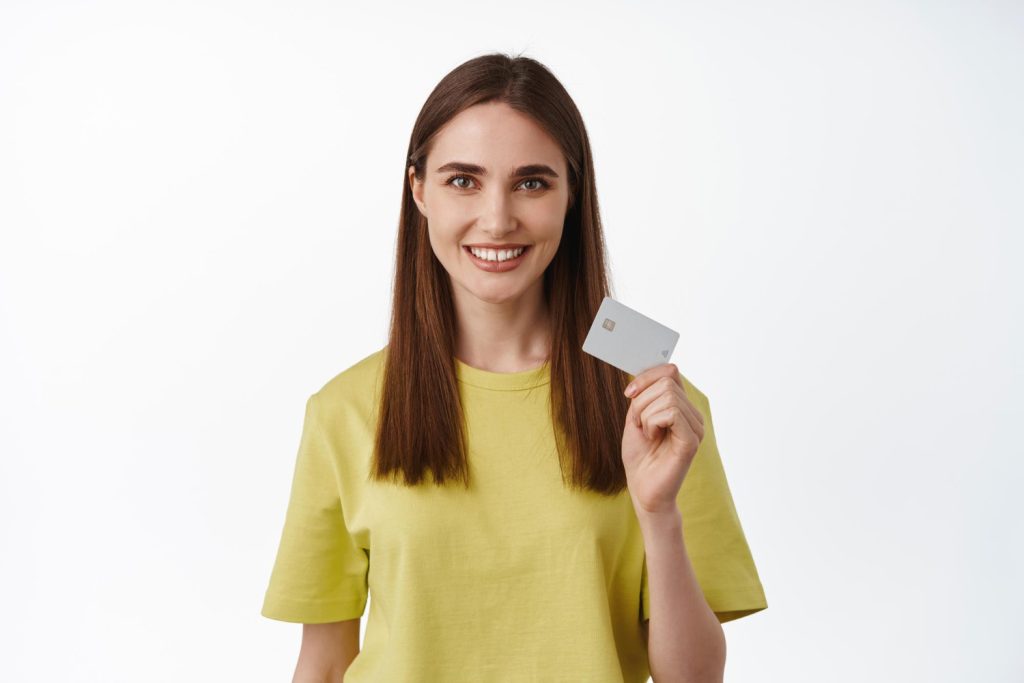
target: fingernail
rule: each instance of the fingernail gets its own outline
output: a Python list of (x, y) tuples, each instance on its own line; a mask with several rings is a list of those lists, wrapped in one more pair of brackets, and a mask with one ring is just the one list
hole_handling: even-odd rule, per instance
[(628, 397), (632, 397), (632, 395), (635, 390), (635, 384), (631, 383), (626, 387), (625, 391), (625, 395)]

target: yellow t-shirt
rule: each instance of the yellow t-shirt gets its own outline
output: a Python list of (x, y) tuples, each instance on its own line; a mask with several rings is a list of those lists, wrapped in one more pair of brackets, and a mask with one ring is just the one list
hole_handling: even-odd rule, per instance
[[(368, 478), (385, 346), (332, 378), (308, 400), (282, 536), (261, 612), (264, 617), (290, 622), (317, 623), (360, 618), (372, 593), (362, 648), (345, 675), (346, 683), (579, 681), (633, 683), (649, 680), (648, 659), (640, 627), (650, 608), (643, 541), (628, 490), (615, 497), (566, 489), (562, 484), (548, 404), (550, 384), (549, 366), (513, 373), (493, 373), (455, 361), (468, 432), (471, 489), (372, 482)], [(685, 544), (704, 595), (722, 622), (767, 608), (765, 596), (732, 500), (716, 444), (707, 398), (684, 377), (686, 395), (705, 416), (705, 435), (679, 494)]]

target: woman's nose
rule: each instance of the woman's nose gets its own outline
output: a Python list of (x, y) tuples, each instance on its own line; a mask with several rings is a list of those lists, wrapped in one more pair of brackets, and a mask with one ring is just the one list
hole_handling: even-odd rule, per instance
[(516, 222), (512, 212), (512, 206), (511, 198), (500, 192), (495, 192), (487, 197), (483, 203), (478, 220), (484, 229), (497, 235), (515, 230)]

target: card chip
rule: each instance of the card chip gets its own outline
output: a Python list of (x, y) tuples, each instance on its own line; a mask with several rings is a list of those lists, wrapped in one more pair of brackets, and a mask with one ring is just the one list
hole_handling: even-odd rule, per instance
[(602, 327), (610, 331), (614, 331), (615, 321), (606, 318), (603, 323)]

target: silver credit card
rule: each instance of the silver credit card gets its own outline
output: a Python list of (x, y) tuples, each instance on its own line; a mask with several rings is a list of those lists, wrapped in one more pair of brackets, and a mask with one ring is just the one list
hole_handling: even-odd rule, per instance
[(669, 362), (680, 335), (675, 331), (609, 297), (604, 297), (582, 347), (583, 351), (606, 362), (631, 375), (635, 376), (652, 367)]

